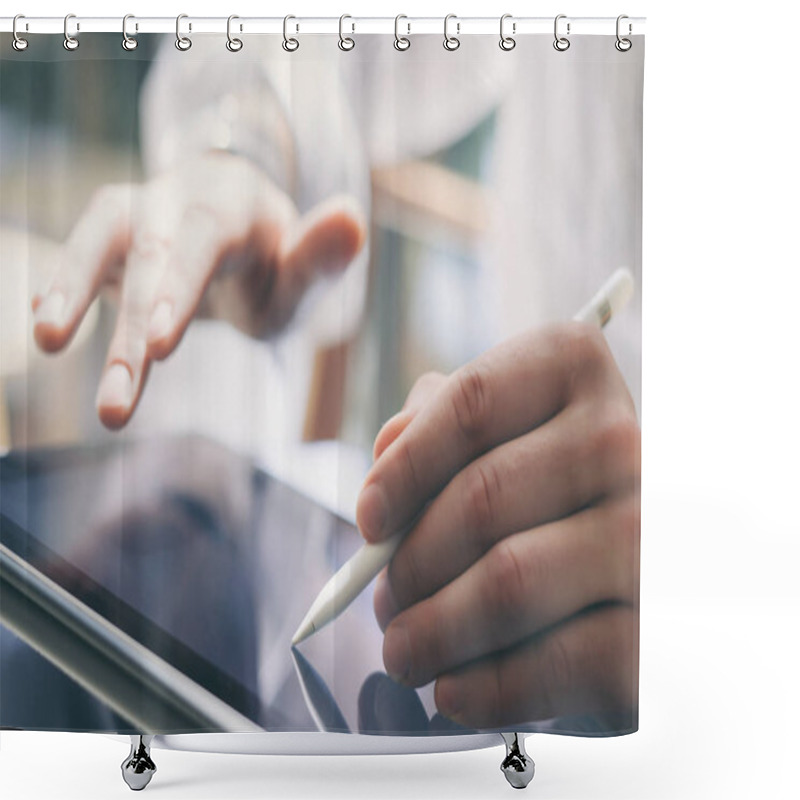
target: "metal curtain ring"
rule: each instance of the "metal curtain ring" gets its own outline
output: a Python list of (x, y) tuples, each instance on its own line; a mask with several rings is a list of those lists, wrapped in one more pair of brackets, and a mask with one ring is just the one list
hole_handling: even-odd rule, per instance
[(288, 37), (287, 33), (288, 27), (288, 20), (297, 18), (292, 15), (288, 15), (284, 17), (283, 28), (283, 37), (282, 48), (288, 52), (295, 52), (299, 47), (299, 43), (298, 39)]
[[(616, 37), (615, 48), (621, 52), (626, 52), (632, 48), (632, 41), (628, 38), (621, 37), (620, 32), (620, 24), (623, 19), (629, 19), (628, 15), (619, 15), (616, 21)], [(628, 25), (628, 34), (630, 35), (632, 31), (632, 27), (630, 23)]]
[[(176, 19), (176, 39), (175, 44), (176, 48), (182, 51), (186, 51), (190, 49), (192, 45), (192, 40), (187, 36), (183, 36), (180, 31), (180, 23), (183, 18), (188, 18), (188, 14), (179, 14)], [(192, 31), (191, 23), (189, 23), (189, 31)]]
[[(135, 19), (134, 15), (130, 14), (126, 14), (123, 18), (122, 27), (122, 39), (121, 46), (127, 51), (131, 51), (136, 49), (138, 45), (137, 39), (128, 35), (127, 30), (127, 21), (130, 19)], [(135, 25), (137, 32), (138, 30), (138, 24)]]
[[(343, 14), (339, 20), (339, 39), (338, 46), (343, 51), (349, 51), (353, 49), (355, 45), (354, 39), (350, 37), (344, 37), (343, 32), (343, 24), (345, 19), (352, 19), (351, 15), (347, 14)], [(352, 33), (355, 29), (355, 24), (352, 22)]]
[(233, 19), (239, 19), (238, 15), (232, 15), (228, 17), (227, 26), (227, 37), (226, 48), (231, 52), (237, 52), (241, 50), (243, 46), (242, 40), (231, 36), (231, 24)]
[[(394, 34), (395, 37), (394, 44), (395, 49), (399, 51), (405, 51), (410, 47), (411, 43), (409, 38), (399, 36), (399, 21), (402, 19), (407, 19), (406, 15), (402, 14), (395, 17)], [(408, 32), (410, 35), (410, 24), (407, 22)]]
[[(510, 36), (505, 35), (504, 30), (505, 20), (513, 18), (511, 14), (503, 14), (500, 20), (500, 40), (499, 45), (502, 50), (507, 51), (513, 50), (516, 45), (516, 40)], [(516, 28), (515, 23), (512, 22), (512, 32), (516, 33)]]
[[(444, 38), (443, 45), (446, 50), (450, 51), (454, 51), (458, 49), (460, 45), (460, 39), (455, 36), (449, 36), (448, 31), (448, 23), (450, 19), (457, 19), (456, 14), (449, 14), (445, 17), (444, 24)], [(460, 22), (456, 22), (456, 34), (460, 34)]]
[[(12, 45), (15, 50), (19, 52), (23, 51), (27, 48), (29, 44), (28, 40), (21, 37), (20, 36), (17, 30), (17, 24), (19, 19), (25, 19), (24, 15), (19, 14), (14, 16), (12, 28), (13, 36)], [(27, 29), (27, 23), (26, 25), (26, 31)]]
[[(570, 40), (563, 36), (560, 36), (558, 31), (559, 21), (567, 18), (565, 14), (560, 14), (555, 17), (554, 26), (554, 41), (553, 45), (556, 50), (563, 52), (569, 49), (570, 45)], [(570, 32), (570, 23), (567, 21), (566, 32), (568, 36)]]
[[(68, 29), (68, 23), (71, 18), (76, 18), (76, 14), (67, 14), (64, 19), (64, 36), (63, 47), (69, 51), (75, 51), (79, 46), (79, 42), (77, 38), (70, 35)], [(76, 23), (76, 30), (79, 31), (79, 23)]]

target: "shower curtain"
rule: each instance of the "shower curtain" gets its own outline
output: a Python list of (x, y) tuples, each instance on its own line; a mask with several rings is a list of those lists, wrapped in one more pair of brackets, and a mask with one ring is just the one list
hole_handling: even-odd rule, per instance
[[(598, 736), (630, 733), (638, 728), (642, 109), (644, 36), (621, 47), (612, 27), (602, 35), (450, 36), (385, 34), (257, 36), (214, 34), (140, 35), (135, 48), (107, 33), (38, 37), (18, 51), (8, 33), (0, 39), (1, 258), (0, 464), (4, 590), (0, 636), (0, 727), (42, 730), (171, 733), (255, 731), (364, 734), (352, 738), (449, 736), (514, 730)], [(395, 537), (396, 547), (337, 617), (302, 639), (298, 627), (328, 580), (354, 555)]]

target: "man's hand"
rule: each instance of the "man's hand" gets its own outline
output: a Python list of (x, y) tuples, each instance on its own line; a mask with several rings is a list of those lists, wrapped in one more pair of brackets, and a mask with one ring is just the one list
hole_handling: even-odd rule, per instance
[(410, 532), (378, 580), (374, 600), (376, 616), (385, 633), (383, 657), (387, 672), (400, 682), (419, 687), (436, 678), (435, 699), (439, 712), (468, 727), (491, 728), (573, 714), (634, 713), (638, 696), (638, 637), (640, 432), (630, 394), (599, 329), (575, 322), (528, 332), (494, 348), (448, 377), (428, 374), (413, 389), (403, 410), (383, 427), (375, 442), (375, 461), (359, 497), (356, 519), (367, 541), (379, 541), (411, 525)]
[(362, 247), (366, 234), (364, 219), (354, 200), (346, 196), (330, 198), (301, 218), (291, 200), (248, 160), (218, 150), (195, 158), (144, 185), (110, 185), (99, 189), (63, 247), (61, 260), (47, 291), (33, 298), (35, 340), (43, 350), (55, 353), (67, 344), (96, 295), (106, 286), (119, 291), (119, 311), (97, 395), (98, 414), (105, 425), (115, 429), (127, 424), (143, 391), (151, 361), (166, 358), (179, 343), (191, 319), (198, 314), (225, 319), (249, 335), (264, 336), (284, 328), (307, 289), (318, 276), (342, 271)]

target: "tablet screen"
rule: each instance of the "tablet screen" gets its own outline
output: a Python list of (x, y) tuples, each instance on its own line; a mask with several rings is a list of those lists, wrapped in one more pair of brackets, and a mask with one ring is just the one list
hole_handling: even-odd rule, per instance
[[(382, 635), (373, 615), (371, 586), (335, 621), (293, 650), (291, 637), (326, 580), (363, 545), (360, 535), (349, 523), (219, 444), (195, 436), (12, 454), (0, 459), (0, 510), (17, 525), (3, 534), (4, 544), (103, 617), (267, 731), (318, 731), (439, 735), (467, 731), (437, 715), (427, 694), (394, 684), (382, 670)], [(3, 627), (0, 654), (0, 726), (27, 729), (130, 731), (130, 725)]]

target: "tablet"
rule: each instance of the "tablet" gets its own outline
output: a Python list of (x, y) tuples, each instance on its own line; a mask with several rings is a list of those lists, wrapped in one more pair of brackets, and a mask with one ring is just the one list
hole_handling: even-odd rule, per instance
[[(436, 714), (431, 692), (398, 686), (382, 670), (382, 635), (373, 615), (371, 586), (339, 619), (294, 649), (291, 636), (325, 582), (363, 543), (355, 527), (238, 454), (202, 437), (186, 436), (9, 454), (0, 459), (0, 510), (3, 516), (2, 544), (33, 598), (46, 593), (50, 604), (45, 616), (71, 619), (61, 650), (68, 661), (74, 650), (91, 646), (112, 668), (85, 658), (77, 672), (59, 668), (59, 653), (42, 655), (29, 645), (34, 622), (2, 627), (0, 647), (0, 727), (129, 733), (142, 731), (142, 719), (157, 720), (150, 733), (233, 731), (365, 733), (424, 736), (472, 732)], [(105, 676), (126, 672), (140, 679), (132, 700), (115, 702), (127, 689), (103, 690)], [(170, 703), (184, 704), (185, 717), (169, 717)], [(214, 717), (214, 709), (231, 711)]]

